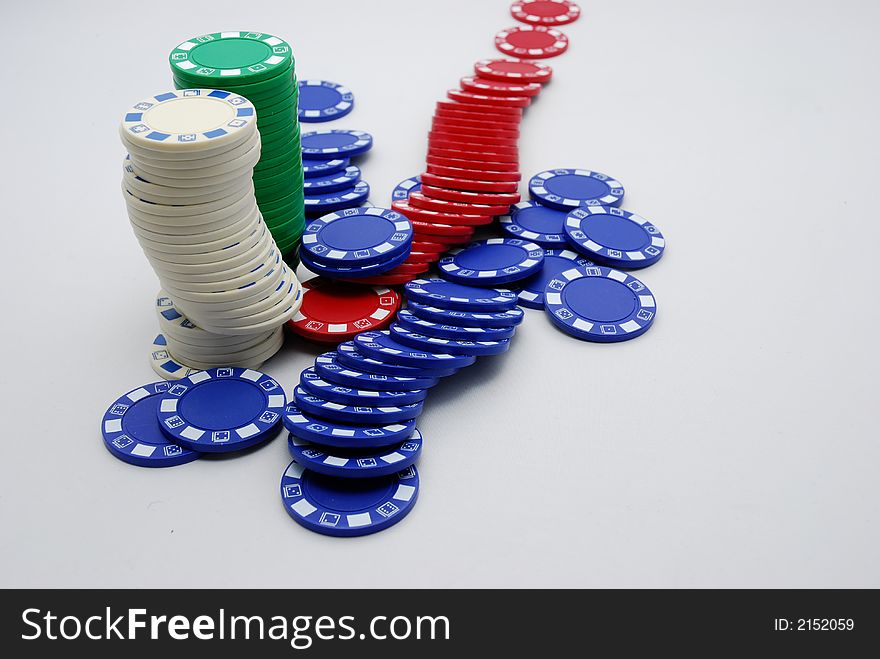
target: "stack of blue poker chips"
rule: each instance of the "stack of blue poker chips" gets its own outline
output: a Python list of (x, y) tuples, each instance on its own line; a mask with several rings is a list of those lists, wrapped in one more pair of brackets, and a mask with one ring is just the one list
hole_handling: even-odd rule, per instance
[[(354, 130), (336, 129), (307, 132), (301, 136), (304, 174), (304, 202), (306, 216), (311, 219), (333, 212), (366, 205), (370, 192), (370, 185), (361, 179), (361, 169), (351, 164), (351, 160), (368, 152), (373, 144), (372, 136), (366, 132)], [(307, 83), (319, 83), (300, 87), (301, 94), (305, 89), (310, 93), (337, 93), (341, 87), (327, 87), (336, 84), (319, 81), (303, 81)], [(338, 112), (324, 115), (317, 111), (307, 115), (305, 120), (325, 121), (343, 116)], [(352, 105), (342, 100), (347, 115)], [(316, 105), (322, 99), (314, 98)], [(303, 119), (304, 114), (302, 110), (299, 117)], [(338, 111), (338, 106), (334, 104), (333, 109)]]

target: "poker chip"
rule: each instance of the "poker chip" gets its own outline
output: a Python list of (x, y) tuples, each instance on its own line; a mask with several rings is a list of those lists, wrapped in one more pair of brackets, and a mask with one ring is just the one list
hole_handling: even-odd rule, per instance
[(599, 263), (611, 267), (633, 269), (646, 267), (656, 262), (662, 257), (665, 247), (665, 240), (659, 229), (646, 219), (633, 213), (610, 206), (587, 206), (570, 212), (565, 219), (565, 234), (569, 242), (579, 251)]
[(438, 252), (423, 253), (411, 251), (406, 263), (413, 263), (430, 264), (437, 261), (441, 258)]
[(519, 172), (519, 165), (515, 162), (494, 162), (482, 160), (471, 160), (433, 155), (429, 154), (426, 158), (426, 162), (429, 167), (433, 165), (446, 167), (509, 172)]
[(405, 179), (397, 184), (393, 190), (391, 196), (392, 202), (397, 201), (406, 201), (411, 192), (417, 192), (421, 186), (421, 182), (419, 176), (416, 176)]
[(331, 448), (311, 443), (289, 434), (288, 449), (295, 462), (309, 471), (342, 478), (372, 478), (390, 475), (400, 471), (415, 463), (420, 455), (423, 441), (420, 431), (416, 428), (410, 436), (401, 443), (375, 449), (348, 449), (337, 447)]
[(479, 76), (490, 79), (528, 83), (547, 83), (552, 77), (552, 68), (545, 64), (537, 62), (525, 60), (491, 59), (485, 59), (477, 62), (474, 66), (475, 73)]
[(357, 156), (367, 152), (372, 146), (373, 140), (371, 135), (362, 131), (343, 129), (304, 132), (301, 137), (302, 151), (303, 156), (309, 159), (335, 159), (340, 156), (347, 157)]
[(169, 467), (185, 464), (200, 458), (202, 454), (169, 442), (161, 430), (157, 417), (157, 411), (161, 397), (171, 385), (166, 380), (141, 386), (121, 396), (110, 405), (102, 419), (102, 433), (105, 446), (114, 457), (133, 465), (145, 467)]
[(417, 252), (428, 253), (434, 255), (440, 254), (446, 250), (447, 246), (441, 243), (419, 240), (414, 240), (412, 246), (412, 251)]
[(242, 450), (271, 438), (277, 429), (286, 401), (283, 389), (274, 379), (256, 370), (239, 368), (221, 367), (198, 372), (175, 382), (163, 393), (159, 402), (157, 414), (162, 431), (175, 443), (190, 449), (205, 452), (226, 452)]
[(337, 158), (329, 160), (315, 160), (303, 158), (302, 163), (303, 173), (305, 178), (313, 178), (319, 176), (327, 176), (345, 170), (350, 164), (350, 158)]
[(440, 99), (435, 104), (435, 114), (450, 116), (470, 115), (470, 118), (486, 120), (496, 122), (504, 122), (517, 125), (522, 119), (523, 109), (518, 107), (498, 106), (477, 106), (473, 104), (462, 103), (451, 99)]
[(303, 290), (303, 302), (298, 311), (287, 323), (291, 330), (303, 337), (322, 342), (339, 342), (348, 340), (361, 331), (383, 328), (392, 320), (400, 305), (400, 296), (393, 290), (382, 287), (348, 285), (317, 277), (302, 284)]
[(515, 145), (505, 145), (495, 144), (489, 145), (470, 138), (466, 136), (444, 135), (434, 135), (429, 137), (429, 149), (437, 149), (460, 150), (467, 152), (479, 153), (483, 158), (490, 153), (509, 158), (518, 158), (518, 147)]
[(419, 482), (418, 473), (414, 464), (393, 475), (367, 479), (336, 478), (304, 469), (294, 461), (286, 469), (281, 480), (281, 496), (286, 511), (297, 523), (310, 530), (326, 535), (343, 537), (360, 536), (384, 530), (402, 520), (413, 509), (418, 496)]
[(496, 96), (533, 97), (539, 94), (542, 88), (540, 84), (536, 83), (525, 83), (497, 80), (475, 76), (467, 76), (460, 79), (460, 85), (462, 90), (486, 96)]
[(503, 238), (495, 238), (476, 242), (464, 248), (455, 249), (437, 263), (442, 275), (451, 281), (468, 285), (487, 286), (514, 282), (527, 278), (539, 271), (543, 265), (543, 249), (533, 243), (517, 239)]
[(407, 310), (400, 310), (395, 321), (403, 328), (429, 337), (453, 339), (467, 341), (494, 341), (511, 338), (515, 332), (515, 326), (493, 328), (489, 327), (454, 325), (447, 325), (443, 323), (437, 323), (420, 317)]
[(531, 98), (527, 96), (508, 96), (480, 94), (467, 90), (459, 90), (451, 89), (447, 91), (447, 97), (458, 102), (469, 104), (524, 108), (531, 104)]
[(434, 165), (428, 163), (427, 168), (428, 173), (454, 179), (466, 179), (488, 181), (502, 181), (519, 183), (521, 176), (518, 171), (509, 172), (497, 171), (491, 171)]
[(535, 201), (519, 202), (511, 207), (510, 214), (499, 218), (502, 230), (511, 237), (530, 241), (548, 249), (562, 248), (568, 245), (564, 227), (567, 213), (544, 205)]
[(492, 312), (462, 311), (421, 304), (410, 300), (407, 306), (408, 312), (417, 317), (438, 324), (468, 327), (484, 327), (507, 328), (513, 327), (521, 323), (524, 315), (521, 309), (515, 308), (505, 311)]
[(404, 440), (410, 436), (415, 428), (415, 419), (381, 425), (354, 425), (314, 416), (292, 404), (285, 407), (282, 419), (283, 426), (295, 437), (324, 446), (352, 448), (369, 448), (387, 446)]
[(340, 363), (338, 352), (320, 354), (315, 360), (314, 367), (315, 374), (327, 382), (349, 388), (388, 391), (407, 391), (431, 388), (440, 382), (438, 377), (426, 376), (417, 374), (410, 377), (385, 375), (364, 372)]
[(307, 251), (301, 250), (300, 257), (303, 265), (313, 272), (331, 279), (348, 279), (355, 280), (359, 283), (373, 285), (374, 281), (368, 281), (368, 279), (389, 271), (393, 269), (404, 262), (408, 256), (408, 252), (402, 252), (391, 260), (365, 265), (359, 265), (348, 267), (338, 267), (311, 257)]
[(408, 301), (445, 309), (474, 312), (503, 312), (514, 310), (517, 304), (517, 295), (513, 291), (506, 289), (479, 288), (460, 284), (438, 278), (414, 280), (405, 286), (405, 295)]
[(314, 396), (336, 403), (346, 405), (376, 407), (383, 407), (409, 405), (420, 402), (426, 398), (428, 391), (419, 389), (401, 390), (372, 390), (351, 388), (325, 381), (317, 375), (312, 367), (302, 371), (300, 375), (300, 386), (307, 392)]
[(529, 188), (532, 198), (549, 207), (568, 211), (582, 206), (595, 205), (620, 206), (625, 193), (623, 185), (607, 175), (593, 171), (577, 169), (555, 169), (538, 173), (529, 180)]
[(500, 354), (507, 351), (510, 343), (509, 339), (494, 341), (470, 341), (438, 338), (424, 335), (407, 329), (393, 322), (389, 329), (390, 335), (396, 342), (417, 350), (440, 351), (454, 355), (479, 356), (490, 356)]
[(427, 172), (421, 175), (423, 187), (422, 192), (427, 194), (423, 186), (429, 186), (432, 188), (442, 188), (448, 190), (457, 190), (473, 192), (494, 193), (494, 194), (503, 193), (516, 194), (518, 187), (518, 182), (514, 181), (494, 181), (476, 180), (461, 178), (452, 178), (438, 175)]
[(423, 406), (422, 401), (406, 405), (374, 407), (362, 405), (345, 405), (325, 400), (309, 393), (300, 387), (296, 387), (294, 391), (294, 405), (304, 412), (317, 418), (357, 425), (373, 425), (382, 426), (414, 419), (421, 414)]
[(413, 208), (449, 214), (456, 215), (464, 215), (495, 216), (508, 212), (509, 204), (486, 204), (473, 201), (462, 201), (462, 199), (485, 199), (485, 195), (452, 194), (446, 196), (456, 196), (456, 200), (432, 196), (438, 194), (445, 194), (450, 191), (431, 188), (432, 197), (420, 192), (411, 193), (407, 203)]
[(543, 59), (557, 56), (565, 52), (568, 47), (568, 37), (557, 29), (541, 25), (520, 25), (498, 32), (495, 37), (495, 47), (504, 54), (529, 59)]
[(491, 224), (494, 220), (493, 216), (481, 215), (468, 215), (444, 213), (417, 208), (404, 201), (396, 201), (392, 203), (392, 208), (396, 211), (415, 221), (451, 225), (477, 226)]
[(557, 277), (564, 271), (577, 267), (591, 267), (595, 264), (574, 251), (566, 249), (544, 249), (544, 264), (542, 270), (524, 283), (518, 294), (519, 305), (535, 309), (544, 309), (544, 301), (545, 291), (549, 282)]
[(408, 253), (413, 237), (413, 227), (407, 218), (396, 211), (379, 208), (359, 208), (340, 213), (330, 213), (312, 222), (307, 228), (302, 240), (302, 249), (323, 263), (345, 267), (360, 266), (389, 261), (402, 253)]
[(429, 143), (427, 156), (450, 158), (460, 160), (498, 162), (515, 165), (518, 170), (518, 153), (498, 153), (486, 145), (480, 145), (456, 143), (441, 145)]
[(356, 166), (351, 165), (338, 172), (312, 177), (305, 179), (303, 186), (304, 192), (308, 195), (318, 192), (331, 192), (353, 187), (360, 180), (361, 174), (361, 170)]
[(474, 232), (474, 227), (469, 225), (448, 225), (437, 223), (428, 223), (413, 219), (412, 223), (413, 229), (418, 236), (430, 236), (436, 240), (451, 241), (460, 239), (467, 241)]
[(303, 199), (304, 209), (307, 214), (323, 214), (346, 209), (354, 208), (364, 203), (370, 195), (370, 185), (362, 180), (352, 186), (332, 191), (324, 191), (316, 190), (307, 194)]
[(370, 285), (387, 286), (396, 286), (404, 284), (411, 280), (416, 275), (408, 274), (396, 274), (398, 275), (383, 274), (352, 280), (356, 282)]
[(489, 206), (493, 211), (486, 210), (481, 212), (488, 212), (496, 215), (508, 213), (511, 204), (518, 203), (521, 198), (519, 192), (493, 192), (462, 190), (440, 187), (424, 184), (421, 192), (425, 197), (462, 204), (479, 208)]
[(469, 117), (436, 115), (432, 116), (432, 126), (443, 126), (460, 130), (483, 131), (488, 131), (489, 134), (501, 137), (505, 137), (520, 138), (520, 133), (518, 126), (515, 124), (493, 121), (491, 117), (478, 116), (473, 118)]
[(298, 111), (298, 117), (301, 122), (324, 122), (340, 118), (350, 113), (354, 105), (354, 96), (350, 89), (334, 82), (319, 80), (299, 80), (298, 85), (299, 96)]
[(399, 364), (389, 363), (370, 357), (359, 351), (354, 341), (341, 343), (337, 348), (337, 360), (340, 365), (370, 374), (409, 378), (427, 377), (432, 378), (441, 378), (453, 375), (458, 371), (457, 367), (440, 364), (433, 366), (408, 366)]
[(360, 334), (353, 339), (354, 344), (361, 353), (376, 360), (399, 365), (412, 366), (431, 369), (456, 368), (462, 368), (470, 365), (475, 362), (476, 357), (471, 355), (456, 355), (446, 352), (434, 352), (401, 344), (387, 330), (380, 332), (367, 332)]
[(511, 14), (515, 19), (528, 24), (537, 25), (562, 25), (572, 23), (578, 19), (581, 11), (578, 5), (568, 0), (521, 0), (513, 3), (510, 8)]
[(482, 145), (486, 147), (499, 147), (507, 149), (516, 149), (518, 145), (518, 137), (498, 136), (475, 130), (462, 129), (446, 125), (432, 126), (432, 130), (428, 134), (429, 144), (436, 144), (453, 142), (458, 143), (472, 143)]
[(289, 68), (292, 62), (291, 48), (288, 43), (277, 37), (268, 34), (253, 32), (230, 32), (208, 34), (185, 41), (172, 50), (169, 58), (172, 69), (179, 75), (228, 81), (234, 78), (237, 82), (252, 84), (272, 77)]
[(653, 295), (646, 285), (639, 280), (626, 273), (605, 267), (596, 266), (584, 268), (574, 267), (559, 274), (547, 284), (544, 303), (546, 312), (555, 325), (564, 332), (579, 339), (596, 342), (620, 342), (640, 336), (650, 328), (656, 316), (656, 303)]

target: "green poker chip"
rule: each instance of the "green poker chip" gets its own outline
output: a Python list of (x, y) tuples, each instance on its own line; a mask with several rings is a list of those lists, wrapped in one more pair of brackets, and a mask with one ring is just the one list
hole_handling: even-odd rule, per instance
[[(275, 36), (258, 32), (218, 32), (199, 36), (183, 42), (173, 49), (169, 57), (172, 70), (191, 81), (204, 81), (204, 88), (215, 88), (218, 80), (227, 84), (240, 83), (254, 83), (274, 77), (294, 64), (291, 47), (287, 42)], [(218, 84), (223, 89), (223, 83)]]

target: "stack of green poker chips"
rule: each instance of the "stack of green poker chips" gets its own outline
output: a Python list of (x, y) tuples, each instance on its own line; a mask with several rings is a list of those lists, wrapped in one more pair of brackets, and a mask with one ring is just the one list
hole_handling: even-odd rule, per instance
[(261, 139), (261, 157), (254, 170), (253, 179), (256, 199), (262, 215), (286, 261), (294, 261), (305, 225), (303, 179), (298, 112), (298, 87), (290, 44), (277, 37), (259, 32), (222, 32), (203, 35), (183, 42), (171, 52), (169, 59), (176, 89), (197, 88), (226, 90), (243, 96), (252, 102), (257, 112), (257, 125)]

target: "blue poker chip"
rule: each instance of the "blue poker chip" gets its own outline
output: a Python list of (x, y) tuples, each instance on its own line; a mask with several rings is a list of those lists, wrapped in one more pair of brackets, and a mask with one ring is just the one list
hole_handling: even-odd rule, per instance
[(338, 190), (325, 192), (317, 191), (313, 194), (305, 194), (304, 199), (304, 209), (307, 214), (324, 214), (339, 210), (353, 208), (362, 204), (366, 201), (370, 193), (370, 187), (368, 183), (362, 180), (352, 186)]
[(628, 274), (614, 269), (595, 266), (584, 268), (572, 268), (561, 273), (548, 283), (545, 294), (545, 310), (555, 325), (568, 334), (580, 339), (597, 342), (620, 342), (640, 336), (650, 328), (656, 315), (656, 303), (653, 295), (645, 284)]
[(598, 172), (576, 169), (555, 169), (542, 172), (532, 177), (529, 182), (530, 196), (545, 205), (560, 210), (571, 210), (581, 206), (594, 205), (619, 206), (625, 194), (623, 185), (609, 176)]
[(288, 449), (292, 458), (300, 465), (311, 471), (341, 478), (371, 478), (389, 475), (398, 472), (415, 463), (421, 452), (423, 440), (420, 432), (416, 427), (411, 436), (401, 443), (375, 449), (349, 449), (338, 447), (331, 448), (311, 443), (289, 434), (288, 441)]
[(330, 536), (345, 537), (361, 536), (383, 530), (402, 520), (412, 509), (417, 501), (419, 486), (418, 473), (414, 464), (395, 474), (383, 477), (358, 479), (334, 477), (308, 470), (294, 461), (287, 468), (282, 476), (280, 488), (282, 501), (287, 512), (297, 523), (312, 531)]
[(502, 312), (473, 312), (444, 309), (421, 304), (408, 300), (407, 309), (412, 315), (422, 319), (441, 324), (468, 327), (506, 328), (513, 327), (521, 323), (524, 317), (523, 310), (516, 308)]
[(324, 264), (345, 267), (363, 266), (381, 262), (387, 262), (402, 254), (408, 255), (413, 238), (413, 226), (409, 219), (395, 211), (376, 207), (351, 209), (337, 213), (329, 213), (310, 223), (302, 237), (302, 250)]
[(306, 391), (300, 387), (296, 387), (294, 391), (294, 404), (308, 414), (333, 421), (362, 425), (385, 425), (416, 418), (421, 414), (423, 407), (423, 401), (412, 403), (407, 405), (375, 407), (360, 405), (347, 405), (325, 400)]
[(513, 291), (505, 289), (487, 289), (458, 284), (444, 279), (436, 278), (429, 279), (415, 279), (405, 285), (405, 295), (408, 300), (434, 307), (453, 310), (481, 312), (485, 311), (494, 312), (507, 311), (516, 308), (517, 296)]
[(302, 156), (309, 159), (334, 159), (340, 157), (351, 157), (363, 154), (371, 149), (373, 141), (372, 136), (366, 132), (353, 130), (339, 129), (335, 130), (326, 130), (303, 133), (301, 137)]
[(527, 240), (547, 249), (563, 248), (568, 245), (564, 229), (567, 212), (554, 209), (534, 201), (525, 201), (512, 206), (510, 214), (499, 217), (499, 222), (503, 231), (511, 237)]
[(314, 160), (303, 158), (302, 162), (304, 177), (307, 179), (315, 177), (328, 175), (342, 171), (350, 165), (350, 158), (338, 158), (330, 160)]
[(285, 428), (296, 437), (324, 446), (335, 446), (349, 448), (370, 448), (386, 446), (402, 441), (410, 436), (415, 428), (415, 420), (411, 419), (404, 421), (379, 425), (352, 425), (313, 416), (293, 404), (288, 404), (285, 409), (282, 420)]
[(410, 347), (400, 343), (391, 336), (388, 330), (380, 332), (372, 331), (360, 333), (352, 340), (359, 351), (371, 358), (388, 363), (425, 368), (461, 368), (473, 364), (476, 360), (476, 356), (427, 351), (423, 349)]
[(421, 188), (421, 180), (419, 176), (414, 176), (401, 181), (393, 190), (391, 196), (392, 201), (404, 201), (408, 199), (410, 193), (419, 191)]
[(635, 269), (646, 267), (658, 261), (663, 255), (665, 248), (665, 240), (659, 229), (646, 219), (634, 213), (609, 206), (590, 206), (574, 210), (568, 214), (565, 224), (565, 232), (570, 243), (579, 251), (600, 264), (618, 268)]
[(428, 368), (408, 366), (377, 360), (362, 353), (352, 341), (346, 341), (337, 346), (337, 360), (341, 366), (348, 367), (369, 374), (409, 378), (417, 378), (422, 377), (439, 378), (448, 377), (455, 374), (459, 369), (455, 367), (435, 367)]
[(413, 332), (419, 333), (429, 337), (454, 339), (468, 341), (494, 341), (511, 338), (515, 332), (515, 327), (499, 328), (472, 326), (452, 325), (430, 321), (419, 317), (408, 310), (400, 310), (397, 315), (396, 322), (401, 326)]
[(324, 175), (304, 178), (303, 189), (305, 194), (324, 193), (336, 191), (352, 187), (361, 179), (361, 170), (357, 166), (351, 165), (340, 171)]
[(372, 407), (398, 407), (421, 402), (427, 397), (428, 391), (423, 389), (393, 391), (360, 389), (343, 386), (323, 380), (311, 367), (303, 370), (300, 375), (300, 386), (309, 394), (331, 402), (346, 405)]
[(300, 250), (299, 254), (302, 262), (309, 270), (328, 278), (336, 278), (357, 279), (379, 275), (392, 269), (406, 261), (409, 255), (408, 251), (401, 253), (390, 260), (366, 265), (343, 268), (328, 264), (312, 257), (304, 250)]
[(472, 243), (465, 247), (452, 250), (438, 263), (442, 276), (454, 282), (474, 286), (489, 286), (514, 282), (527, 278), (540, 271), (543, 265), (543, 249), (534, 243), (512, 238), (493, 238)]
[(510, 339), (505, 339), (494, 341), (483, 341), (446, 339), (434, 337), (411, 331), (396, 323), (392, 323), (389, 329), (391, 337), (400, 344), (414, 349), (458, 355), (477, 356), (489, 356), (504, 353), (509, 349)]
[(544, 310), (544, 295), (547, 284), (565, 270), (575, 267), (585, 267), (594, 266), (595, 264), (572, 250), (549, 250), (544, 251), (544, 265), (541, 271), (525, 282), (518, 295), (520, 306)]
[(370, 373), (344, 365), (339, 358), (339, 352), (329, 352), (318, 356), (315, 360), (314, 367), (315, 373), (324, 380), (333, 384), (358, 389), (389, 391), (405, 391), (431, 388), (440, 382), (439, 377), (417, 375), (410, 377), (386, 375)]
[(354, 96), (350, 89), (334, 82), (319, 80), (299, 80), (298, 85), (298, 117), (301, 122), (313, 123), (330, 121), (345, 116), (352, 111), (354, 104)]
[(102, 433), (105, 446), (116, 458), (133, 465), (145, 467), (169, 467), (185, 464), (200, 458), (202, 454), (169, 442), (162, 431), (157, 418), (157, 412), (161, 397), (172, 385), (168, 382), (162, 381), (149, 384), (130, 391), (117, 399), (107, 410), (102, 419)]
[(274, 379), (256, 370), (243, 368), (221, 367), (195, 373), (172, 384), (162, 396), (158, 406), (157, 415), (162, 430), (173, 442), (194, 450), (205, 452), (228, 452), (241, 450), (253, 446), (274, 436), (286, 402), (284, 390)]

